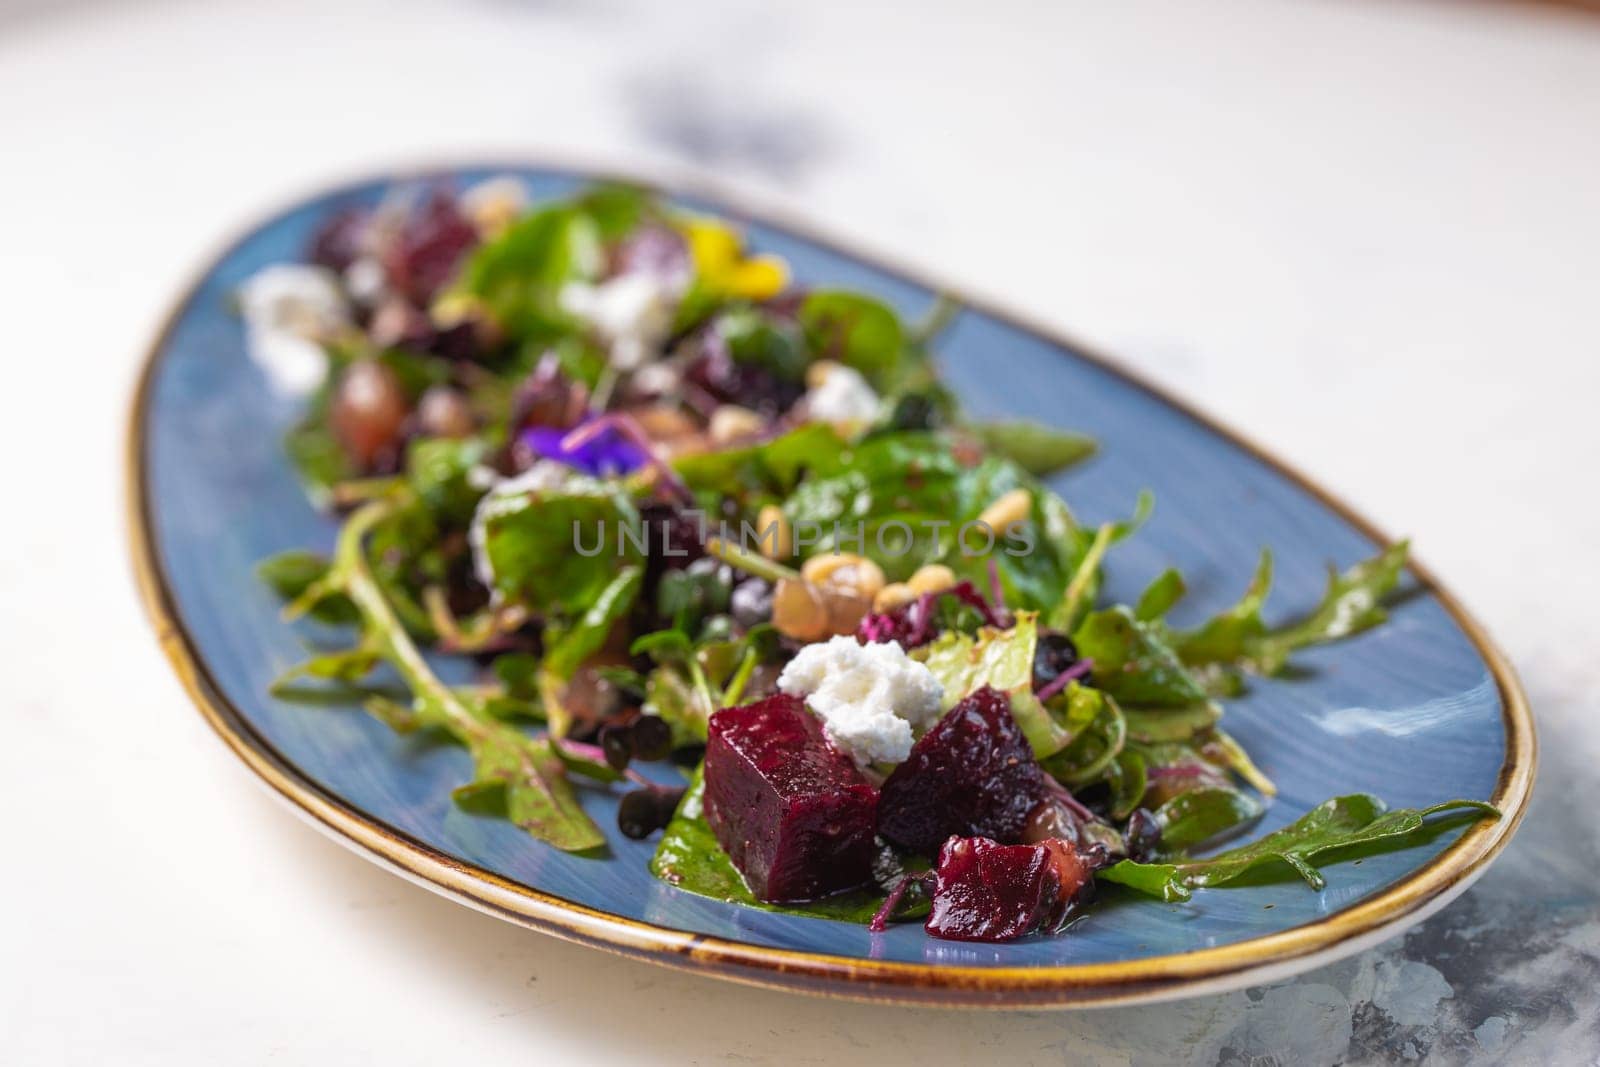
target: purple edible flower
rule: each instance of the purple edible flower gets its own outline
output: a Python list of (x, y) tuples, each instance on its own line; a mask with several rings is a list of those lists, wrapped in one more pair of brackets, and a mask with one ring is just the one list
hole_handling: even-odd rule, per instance
[(614, 477), (630, 473), (644, 466), (649, 460), (645, 453), (628, 438), (609, 427), (594, 435), (574, 442), (565, 440), (572, 435), (572, 430), (545, 426), (535, 426), (521, 431), (519, 439), (529, 451), (539, 458), (555, 460), (586, 474), (597, 477)]

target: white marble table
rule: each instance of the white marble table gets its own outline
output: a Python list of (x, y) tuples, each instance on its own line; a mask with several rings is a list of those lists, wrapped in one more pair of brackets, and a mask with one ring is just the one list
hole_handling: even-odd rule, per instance
[[(1188, 1063), (1591, 1062), (1600, 1051), (1600, 836), (1589, 813), (1600, 739), (1596, 638), (1600, 360), (1600, 24), (1552, 12), (1461, 3), (884, 4), (370, 3), (48, 4), (0, 0), (0, 286), (9, 327), (0, 339), (8, 386), (0, 434), (8, 498), (1, 556), (0, 793), (8, 812), (0, 929), (0, 1063), (819, 1062)], [(1405, 938), (1286, 984), (1167, 1006), (1070, 1014), (976, 1015), (831, 1003), (711, 983), (561, 944), (472, 913), (381, 872), (286, 816), (209, 733), (162, 662), (133, 596), (121, 527), (121, 442), (129, 382), (167, 301), (208, 251), (251, 215), (329, 177), (442, 155), (515, 155), (551, 149), (708, 175), (1056, 322), (1196, 399), (1401, 532), (1487, 622), (1520, 666), (1542, 726), (1543, 778), (1522, 835), (1474, 891)]]

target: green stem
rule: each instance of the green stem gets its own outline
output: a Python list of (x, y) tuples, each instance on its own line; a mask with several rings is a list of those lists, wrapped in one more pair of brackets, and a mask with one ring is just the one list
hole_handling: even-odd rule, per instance
[(775, 583), (781, 581), (797, 581), (801, 579), (800, 572), (715, 537), (707, 538), (705, 547), (707, 552), (734, 567), (752, 575), (766, 579)]
[(1116, 524), (1104, 523), (1098, 529), (1094, 539), (1066, 589), (1059, 617), (1067, 622), (1067, 629), (1072, 628), (1090, 584), (1097, 572), (1114, 536)]
[(484, 740), (491, 733), (488, 725), (470, 711), (451, 690), (437, 678), (405, 630), (369, 569), (364, 550), (365, 537), (379, 524), (396, 512), (400, 504), (393, 497), (371, 501), (350, 516), (339, 534), (333, 565), (341, 587), (365, 618), (368, 638), (376, 642), (384, 658), (393, 665), (417, 699), (443, 720), (468, 743)]
[(724, 708), (737, 705), (757, 663), (758, 657), (754, 648), (747, 648), (735, 673), (725, 689), (722, 702)]

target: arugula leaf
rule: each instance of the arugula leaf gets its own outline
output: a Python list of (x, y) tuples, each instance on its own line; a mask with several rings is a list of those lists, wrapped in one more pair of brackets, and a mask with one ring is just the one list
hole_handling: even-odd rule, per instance
[(1409, 542), (1402, 540), (1371, 559), (1356, 564), (1341, 574), (1330, 568), (1327, 590), (1317, 608), (1304, 619), (1271, 632), (1255, 643), (1250, 657), (1261, 673), (1272, 674), (1281, 669), (1290, 653), (1302, 647), (1341, 639), (1377, 625), (1387, 617), (1379, 601), (1396, 586), (1408, 554)]
[(1501, 815), (1495, 807), (1479, 800), (1455, 799), (1420, 809), (1388, 810), (1383, 801), (1369, 794), (1351, 794), (1330, 799), (1287, 826), (1246, 845), (1205, 859), (1153, 864), (1122, 860), (1097, 876), (1170, 901), (1189, 899), (1191, 889), (1228, 884), (1257, 868), (1276, 863), (1289, 865), (1312, 889), (1325, 889), (1326, 880), (1311, 861), (1319, 855), (1359, 845), (1399, 846), (1407, 835), (1421, 829), (1430, 817), (1451, 812), (1469, 812), (1478, 817)]
[(330, 570), (289, 607), (292, 614), (335, 594), (345, 596), (361, 614), (362, 636), (357, 658), (343, 664), (347, 673), (382, 660), (394, 667), (414, 695), (410, 709), (390, 701), (368, 701), (369, 710), (399, 730), (433, 726), (449, 732), (467, 747), (475, 764), (474, 780), (456, 793), (458, 801), (474, 810), (498, 810), (538, 838), (566, 851), (583, 851), (604, 845), (604, 836), (579, 807), (563, 765), (547, 738), (531, 737), (490, 715), (481, 704), (444, 685), (429, 667), (406, 632), (368, 563), (366, 544), (368, 536), (407, 505), (400, 500), (381, 499), (363, 506), (345, 521)]
[[(289, 602), (299, 598), (310, 588), (325, 578), (329, 568), (327, 559), (312, 551), (290, 550), (265, 559), (257, 565), (257, 576), (270, 586), (278, 596)], [(348, 624), (359, 620), (359, 614), (348, 598), (335, 594), (323, 598), (309, 608), (309, 614), (319, 621), (331, 624)]]
[(1272, 582), (1273, 562), (1271, 552), (1263, 549), (1253, 577), (1244, 594), (1236, 604), (1215, 616), (1195, 631), (1173, 635), (1174, 646), (1187, 664), (1200, 664), (1227, 662), (1239, 659), (1267, 630), (1261, 619), (1261, 610)]
[(969, 427), (970, 431), (990, 450), (1014, 461), (1031, 474), (1043, 478), (1059, 472), (1091, 456), (1097, 447), (1093, 439), (1077, 433), (1063, 431), (1026, 421), (994, 421)]
[(1181, 594), (1181, 579), (1172, 571), (1158, 579), (1141, 599), (1138, 617), (1165, 630), (1167, 640), (1186, 665), (1223, 672), (1223, 691), (1238, 687), (1226, 674), (1243, 668), (1265, 676), (1281, 672), (1293, 651), (1312, 645), (1338, 640), (1378, 624), (1386, 617), (1379, 601), (1395, 587), (1407, 556), (1408, 543), (1403, 540), (1371, 559), (1356, 564), (1342, 574), (1330, 570), (1327, 590), (1315, 610), (1299, 621), (1275, 628), (1268, 627), (1260, 616), (1272, 582), (1273, 562), (1270, 551), (1264, 550), (1245, 593), (1238, 602), (1192, 631), (1169, 631), (1158, 621)]

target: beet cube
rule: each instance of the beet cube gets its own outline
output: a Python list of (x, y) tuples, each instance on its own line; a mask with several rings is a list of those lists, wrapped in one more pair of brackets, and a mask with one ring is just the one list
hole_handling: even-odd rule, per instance
[(914, 745), (908, 758), (884, 781), (879, 809), (879, 833), (891, 842), (931, 857), (950, 836), (985, 837), (1008, 843), (1020, 840), (1030, 812), (1047, 793), (1043, 773), (1010, 710), (1009, 700), (1005, 694), (985, 685), (960, 702)]
[(930, 913), (924, 927), (930, 935), (944, 939), (993, 942), (1010, 940), (1038, 930), (1058, 929), (1079, 893), (1092, 877), (1092, 868), (1068, 841), (1053, 839), (1034, 845), (1001, 845), (988, 838), (950, 838), (940, 851)]
[(828, 743), (818, 722), (798, 697), (780, 694), (746, 706), (718, 711), (710, 720), (704, 768), (704, 810), (709, 826), (757, 898), (770, 902), (806, 901), (865, 884), (871, 879), (878, 794), (850, 759)]

